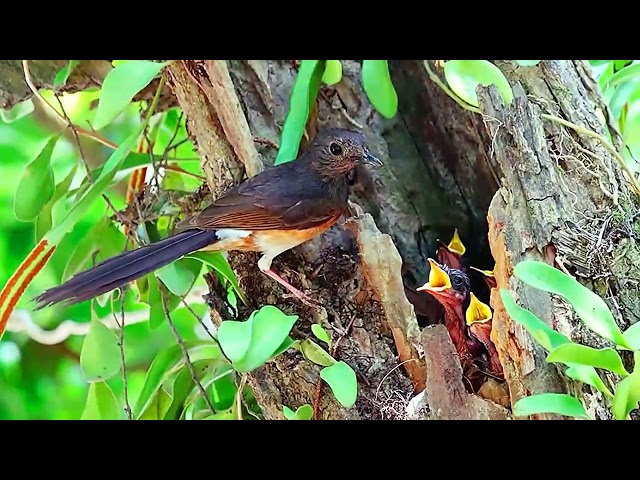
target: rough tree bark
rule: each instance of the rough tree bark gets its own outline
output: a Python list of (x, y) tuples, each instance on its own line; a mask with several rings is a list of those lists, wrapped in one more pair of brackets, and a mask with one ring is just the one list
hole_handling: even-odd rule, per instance
[[(448, 337), (439, 326), (421, 329), (414, 310), (401, 285), (420, 286), (428, 276), (427, 257), (434, 256), (438, 239), (448, 240), (455, 227), (460, 231), (473, 266), (495, 269), (498, 287), (508, 288), (520, 303), (576, 341), (599, 347), (599, 340), (583, 328), (569, 307), (546, 293), (526, 287), (512, 276), (513, 266), (523, 259), (541, 259), (570, 270), (604, 297), (622, 326), (637, 321), (637, 270), (639, 251), (633, 240), (635, 229), (634, 200), (611, 154), (595, 140), (541, 117), (541, 113), (551, 114), (601, 134), (608, 128), (617, 142), (619, 137), (611, 125), (603, 126), (595, 112), (607, 113), (585, 61), (544, 61), (535, 68), (517, 68), (509, 61), (497, 61), (517, 93), (513, 104), (506, 108), (493, 88), (479, 90), (482, 116), (462, 109), (430, 79), (421, 61), (390, 61), (392, 79), (400, 97), (399, 114), (387, 122), (374, 112), (361, 87), (359, 61), (343, 61), (344, 80), (332, 87), (323, 87), (310, 129), (339, 126), (362, 129), (370, 145), (386, 164), (379, 170), (360, 170), (352, 197), (354, 216), (313, 242), (276, 259), (273, 266), (295, 285), (313, 291), (324, 307), (316, 312), (293, 300), (283, 299), (283, 289), (258, 271), (254, 253), (230, 254), (229, 259), (252, 305), (241, 308), (237, 318), (246, 318), (253, 309), (268, 302), (300, 317), (293, 335), (308, 336), (312, 321), (327, 326), (338, 346), (336, 356), (350, 364), (358, 374), (360, 395), (355, 407), (346, 411), (326, 392), (318, 394), (319, 370), (296, 353), (287, 353), (247, 377), (267, 418), (282, 418), (282, 404), (294, 409), (305, 403), (318, 404), (320, 419), (404, 418), (510, 418), (509, 410), (464, 389)], [(258, 60), (207, 61), (177, 61), (168, 68), (170, 90), (187, 116), (187, 128), (201, 155), (210, 190), (216, 196), (233, 183), (273, 162), (296, 70), (294, 61)], [(554, 365), (546, 365), (543, 352), (506, 314), (495, 289), (482, 298), (494, 307), (493, 337), (503, 364), (510, 400), (497, 402), (509, 407), (525, 394), (573, 390)], [(218, 296), (218, 285), (210, 278), (210, 302), (213, 321), (234, 318)], [(6, 106), (28, 94), (18, 80), (0, 84), (0, 97)], [(608, 418), (603, 397), (584, 386), (581, 391), (596, 418)], [(434, 304), (427, 295), (411, 298), (417, 312), (426, 313)], [(49, 85), (54, 60), (41, 66), (40, 85)], [(82, 88), (87, 78), (101, 82), (84, 70), (79, 79), (70, 78), (70, 89)], [(0, 68), (15, 68), (14, 62), (2, 61)]]

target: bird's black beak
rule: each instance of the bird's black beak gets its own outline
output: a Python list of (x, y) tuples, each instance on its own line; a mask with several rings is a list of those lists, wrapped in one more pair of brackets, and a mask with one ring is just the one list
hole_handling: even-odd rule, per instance
[(362, 163), (374, 166), (379, 167), (383, 165), (383, 162), (378, 158), (373, 155), (367, 151), (368, 152), (365, 152), (362, 158)]

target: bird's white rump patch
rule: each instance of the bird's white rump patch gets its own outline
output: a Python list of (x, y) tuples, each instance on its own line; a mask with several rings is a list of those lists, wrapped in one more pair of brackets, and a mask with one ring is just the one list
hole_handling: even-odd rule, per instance
[(231, 229), (221, 229), (216, 231), (216, 235), (220, 241), (227, 240), (235, 240), (242, 239), (248, 237), (251, 233), (250, 231)]

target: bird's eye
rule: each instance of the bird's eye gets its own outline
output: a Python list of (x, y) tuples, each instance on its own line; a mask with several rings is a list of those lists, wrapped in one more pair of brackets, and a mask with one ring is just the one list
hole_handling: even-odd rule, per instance
[(460, 276), (456, 275), (452, 276), (452, 284), (456, 287), (462, 286), (463, 280)]
[(342, 154), (343, 150), (341, 146), (339, 144), (335, 143), (331, 143), (329, 147), (330, 151), (332, 154), (337, 156)]

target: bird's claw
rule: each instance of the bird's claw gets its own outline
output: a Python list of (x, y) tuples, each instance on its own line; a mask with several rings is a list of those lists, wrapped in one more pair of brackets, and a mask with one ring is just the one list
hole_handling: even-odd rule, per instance
[(320, 302), (303, 293), (299, 291), (296, 293), (287, 293), (283, 295), (283, 298), (296, 298), (306, 305), (311, 308), (317, 308), (321, 306)]

